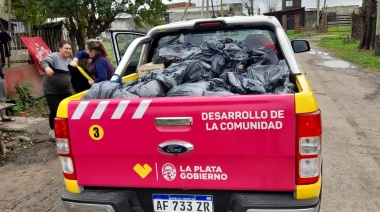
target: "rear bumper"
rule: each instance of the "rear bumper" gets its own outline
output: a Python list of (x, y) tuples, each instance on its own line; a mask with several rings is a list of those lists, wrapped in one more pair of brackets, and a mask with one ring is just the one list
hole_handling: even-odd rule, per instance
[(61, 197), (64, 206), (68, 212), (83, 212), (88, 211), (95, 212), (99, 211), (104, 212), (116, 212), (123, 211), (130, 212), (128, 211), (138, 212), (143, 211), (137, 199), (136, 194), (132, 191), (124, 191), (120, 190), (116, 191), (106, 190), (85, 190), (79, 194), (75, 194), (65, 191), (63, 193)]
[[(79, 194), (75, 194), (65, 191), (62, 195), (63, 204), (68, 212), (74, 212), (91, 211), (118, 212), (123, 211), (144, 212), (151, 212), (149, 209), (141, 207), (140, 203), (135, 192), (131, 191), (126, 191), (120, 190), (116, 191), (96, 190), (85, 190)], [(315, 198), (303, 200), (295, 200), (291, 194), (277, 194), (267, 193), (263, 194), (259, 193), (234, 193), (230, 198), (227, 208), (224, 208), (223, 211), (232, 212), (319, 212), (320, 200), (319, 198)], [(214, 212), (219, 212), (215, 208)]]
[(243, 194), (234, 194), (231, 198), (228, 212), (318, 212), (320, 204), (320, 198), (315, 198), (302, 200), (298, 200), (294, 199), (292, 195), (288, 194), (272, 194), (268, 193), (264, 194), (253, 194), (245, 193)]

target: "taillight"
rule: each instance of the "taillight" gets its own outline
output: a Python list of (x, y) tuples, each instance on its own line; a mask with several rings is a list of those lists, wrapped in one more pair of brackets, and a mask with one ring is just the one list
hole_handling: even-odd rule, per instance
[(61, 161), (64, 176), (66, 179), (70, 179), (75, 180), (76, 178), (75, 167), (72, 153), (70, 144), (70, 140), (68, 124), (68, 120), (65, 118), (55, 118), (54, 127), (56, 140), (57, 152)]
[(194, 28), (206, 28), (221, 27), (226, 26), (226, 23), (222, 20), (218, 21), (213, 21), (201, 22), (197, 22), (194, 24)]
[(297, 128), (296, 133), (297, 145), (296, 149), (297, 157), (296, 163), (297, 171), (297, 185), (305, 184), (309, 184), (316, 183), (320, 177), (321, 163), (322, 158), (321, 157), (322, 133), (321, 114), (320, 110), (312, 113), (302, 114), (298, 114), (296, 117), (296, 124)]

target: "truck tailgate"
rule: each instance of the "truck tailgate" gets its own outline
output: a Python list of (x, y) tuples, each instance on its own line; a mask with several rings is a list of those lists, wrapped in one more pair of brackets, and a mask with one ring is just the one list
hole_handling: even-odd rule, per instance
[(70, 101), (68, 115), (71, 145), (78, 185), (91, 186), (157, 188), (204, 189), (265, 190), (295, 191), (295, 116), (294, 95), (239, 95), (224, 97), (173, 97), (142, 99), (111, 99), (84, 101)]

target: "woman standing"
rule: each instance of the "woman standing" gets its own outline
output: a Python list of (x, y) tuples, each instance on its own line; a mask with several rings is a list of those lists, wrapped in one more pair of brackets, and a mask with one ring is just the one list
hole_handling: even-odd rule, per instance
[(95, 81), (91, 80), (87, 81), (91, 84), (103, 81), (110, 80), (112, 76), (114, 71), (112, 65), (110, 61), (107, 57), (108, 55), (106, 51), (104, 46), (100, 40), (94, 39), (88, 39), (85, 44), (85, 50), (77, 52), (70, 64), (71, 66), (75, 67), (78, 65), (78, 61), (83, 58), (91, 58), (91, 61), (89, 65), (89, 73), (95, 77)]
[(50, 110), (49, 119), (50, 130), (49, 133), (55, 139), (54, 126), (54, 122), (59, 104), (62, 100), (70, 96), (71, 94), (70, 88), (71, 84), (71, 77), (69, 73), (68, 65), (70, 64), (71, 60), (69, 57), (72, 50), (70, 41), (63, 40), (59, 42), (59, 48), (58, 52), (50, 53), (45, 59), (40, 62), (41, 67), (45, 72), (43, 82), (43, 91), (48, 105)]

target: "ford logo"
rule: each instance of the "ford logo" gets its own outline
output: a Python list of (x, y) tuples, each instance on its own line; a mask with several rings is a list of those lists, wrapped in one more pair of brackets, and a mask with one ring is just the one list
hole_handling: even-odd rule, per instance
[(183, 141), (167, 141), (160, 144), (159, 143), (158, 149), (160, 152), (165, 154), (172, 155), (179, 155), (188, 153), (192, 151), (193, 151), (194, 147), (193, 145), (187, 142)]

